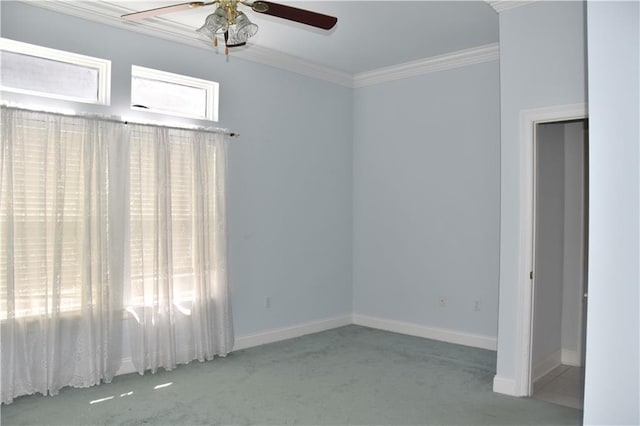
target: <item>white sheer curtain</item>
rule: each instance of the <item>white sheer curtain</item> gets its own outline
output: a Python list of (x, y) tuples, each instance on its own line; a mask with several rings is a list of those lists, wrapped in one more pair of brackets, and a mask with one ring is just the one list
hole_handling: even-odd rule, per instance
[(194, 131), (132, 125), (130, 129), (130, 292), (127, 300), (133, 364), (138, 372), (160, 368), (171, 369), (179, 363), (185, 363), (194, 359), (209, 360), (216, 356), (224, 356), (233, 349), (233, 337), (231, 311), (228, 291), (226, 201), (226, 141), (223, 135)]
[(109, 162), (110, 150), (122, 141), (121, 132), (116, 124), (92, 119), (25, 111), (2, 107), (2, 150), (0, 164), (0, 243), (1, 366), (2, 403), (9, 403), (18, 395), (37, 393), (56, 395), (62, 386), (84, 387), (111, 380), (121, 362), (122, 281), (111, 267), (123, 259), (111, 259), (114, 252), (110, 250), (110, 207)]
[[(2, 139), (0, 165), (0, 271), (1, 369), (2, 403), (9, 403), (17, 396), (35, 393), (55, 395), (62, 386), (84, 387), (110, 381), (125, 358), (130, 356), (139, 373), (161, 367), (168, 369), (195, 359), (202, 361), (231, 352), (233, 339), (227, 263), (226, 186), (226, 137), (208, 132), (122, 124), (90, 117), (74, 117), (2, 107)], [(131, 344), (123, 346), (123, 332), (127, 326)], [(122, 350), (130, 346), (131, 354)]]

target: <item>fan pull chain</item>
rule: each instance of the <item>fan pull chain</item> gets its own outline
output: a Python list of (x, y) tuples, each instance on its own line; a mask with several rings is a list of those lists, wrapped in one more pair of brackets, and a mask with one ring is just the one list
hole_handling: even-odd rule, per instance
[(229, 56), (229, 51), (227, 43), (228, 43), (229, 38), (229, 34), (228, 30), (224, 32), (225, 50), (225, 55)]

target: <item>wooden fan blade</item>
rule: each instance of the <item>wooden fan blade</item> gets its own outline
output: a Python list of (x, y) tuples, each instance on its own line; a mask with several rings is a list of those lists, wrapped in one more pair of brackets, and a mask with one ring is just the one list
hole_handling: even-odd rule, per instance
[(139, 20), (158, 15), (163, 14), (194, 8), (201, 7), (211, 3), (206, 3), (202, 1), (195, 2), (191, 2), (178, 4), (162, 7), (146, 10), (145, 11), (135, 12), (123, 15), (121, 17), (126, 20)]
[(337, 22), (337, 18), (327, 15), (272, 2), (259, 0), (254, 2), (251, 6), (254, 11), (258, 13), (262, 13), (273, 16), (301, 23), (326, 30), (333, 28)]

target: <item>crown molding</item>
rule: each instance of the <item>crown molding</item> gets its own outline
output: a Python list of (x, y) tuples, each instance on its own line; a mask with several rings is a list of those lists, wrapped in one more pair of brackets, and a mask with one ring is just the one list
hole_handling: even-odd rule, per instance
[(181, 43), (205, 49), (210, 48), (205, 40), (194, 36), (194, 32), (192, 28), (160, 18), (147, 19), (144, 26), (134, 22), (122, 20), (119, 16), (132, 11), (103, 1), (69, 1), (43, 0), (45, 1), (26, 2), (30, 5), (39, 7), (103, 24)]
[(487, 3), (498, 13), (514, 8), (529, 5), (539, 0), (486, 0)]
[(336, 70), (325, 66), (277, 51), (248, 43), (246, 47), (239, 50), (234, 50), (233, 56), (282, 69), (307, 76), (331, 82), (340, 85), (351, 88), (353, 87), (353, 78), (352, 74)]
[(354, 77), (354, 87), (360, 87), (382, 83), (406, 78), (470, 65), (499, 60), (499, 47), (498, 43), (490, 44), (423, 59), (383, 68), (356, 74)]
[[(29, 2), (29, 4), (84, 19), (184, 44), (211, 51), (218, 51), (209, 41), (200, 38), (191, 27), (173, 22), (162, 18), (155, 18), (146, 20), (144, 25), (122, 20), (119, 16), (132, 11), (103, 1), (67, 1), (45, 0), (47, 1)], [(256, 45), (249, 43), (246, 47), (233, 50), (232, 57), (237, 58), (275, 67), (303, 75), (327, 81), (347, 87), (353, 87), (353, 78), (351, 74), (332, 69), (309, 61)]]
[[(497, 43), (477, 47), (356, 74), (346, 73), (277, 51), (249, 43), (246, 47), (234, 49), (231, 57), (266, 65), (351, 88), (366, 86), (459, 67), (492, 61), (499, 59), (499, 48)], [(105, 1), (73, 1), (43, 0), (28, 4), (84, 19), (176, 42), (211, 51), (217, 52), (210, 42), (195, 35), (193, 28), (158, 17), (146, 20), (144, 25), (122, 20), (119, 16), (132, 11)], [(528, 4), (532, 1), (496, 1), (488, 3), (507, 3)]]

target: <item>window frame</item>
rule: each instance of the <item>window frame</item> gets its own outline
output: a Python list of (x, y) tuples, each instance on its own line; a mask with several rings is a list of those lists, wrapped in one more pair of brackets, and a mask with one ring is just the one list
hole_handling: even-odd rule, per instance
[(43, 97), (91, 104), (106, 105), (110, 105), (111, 91), (111, 60), (93, 57), (22, 42), (0, 37), (0, 51), (4, 51), (49, 60), (60, 62), (87, 68), (95, 69), (98, 75), (97, 88), (97, 95), (95, 101), (76, 97), (27, 89), (23, 89), (0, 85), (2, 91)]
[(219, 84), (218, 82), (182, 75), (136, 65), (131, 65), (131, 102), (133, 98), (133, 82), (134, 78), (150, 80), (204, 90), (205, 96), (204, 115), (200, 116), (172, 111), (167, 111), (150, 107), (144, 107), (131, 105), (131, 109), (156, 113), (167, 115), (178, 116), (213, 121), (217, 122), (219, 113)]

